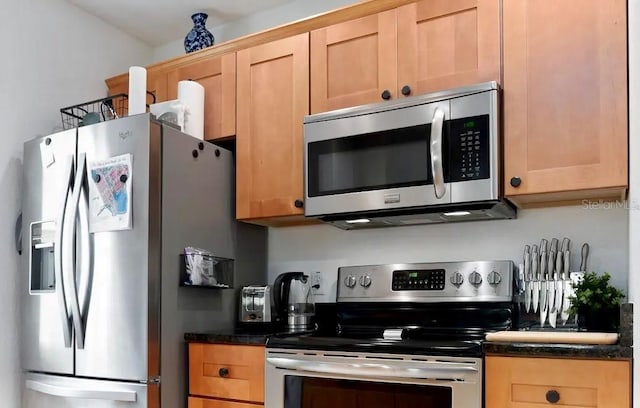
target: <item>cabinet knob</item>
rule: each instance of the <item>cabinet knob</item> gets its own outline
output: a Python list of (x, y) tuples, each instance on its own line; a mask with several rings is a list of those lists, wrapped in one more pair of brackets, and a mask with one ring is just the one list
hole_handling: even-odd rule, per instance
[(198, 158), (199, 154), (197, 149), (196, 151), (195, 148), (192, 152), (193, 159), (194, 158)]
[(558, 402), (560, 400), (560, 396), (557, 390), (548, 390), (546, 394), (546, 400), (550, 403), (554, 404)]
[(226, 368), (220, 368), (218, 373), (220, 377), (226, 378), (229, 374), (229, 370)]
[(411, 94), (411, 90), (410, 86), (406, 85), (402, 87), (401, 92), (404, 96), (409, 96)]
[(516, 188), (520, 186), (522, 182), (521, 178), (516, 176), (511, 178), (510, 183), (511, 186)]
[(389, 100), (391, 97), (391, 92), (388, 90), (384, 90), (381, 95), (382, 99), (387, 100)]
[(303, 208), (304, 204), (302, 200), (298, 199), (294, 201), (294, 206), (297, 208)]

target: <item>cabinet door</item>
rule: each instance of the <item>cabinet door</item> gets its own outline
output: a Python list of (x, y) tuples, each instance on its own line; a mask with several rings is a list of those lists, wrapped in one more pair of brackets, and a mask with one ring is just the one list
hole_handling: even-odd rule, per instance
[[(504, 118), (506, 194), (518, 204), (544, 200), (556, 200), (620, 196), (627, 187), (627, 91), (626, 0), (585, 0), (578, 3), (570, 1), (504, 1)], [(521, 183), (517, 188), (509, 184), (514, 177), (520, 177)]]
[(381, 95), (386, 90), (390, 92), (390, 98), (395, 97), (397, 71), (396, 66), (396, 11), (393, 10), (334, 25), (311, 32), (311, 113), (317, 113), (335, 109), (382, 101)]
[(309, 37), (306, 33), (237, 52), (238, 75), (237, 132), (236, 145), (237, 165), (237, 210), (236, 215), (238, 219), (251, 219), (304, 214), (303, 210), (295, 206), (295, 200), (303, 200), (303, 118), (309, 111)]
[(168, 90), (169, 100), (177, 98), (177, 90), (178, 82), (182, 80), (195, 80), (205, 88), (205, 108), (204, 131), (206, 141), (226, 138), (235, 135), (236, 131), (236, 64), (235, 53), (212, 58), (170, 71), (168, 75)]
[[(412, 95), (488, 81), (500, 81), (500, 1), (494, 0), (424, 0), (398, 8), (398, 86), (401, 93), (403, 86), (409, 86)], [(517, 4), (524, 1), (516, 0)]]
[(631, 365), (629, 361), (579, 360), (543, 358), (530, 358), (487, 356), (485, 360), (485, 407), (516, 408), (558, 405), (564, 407), (628, 408), (631, 404)]
[(264, 346), (258, 346), (219, 344), (208, 344), (190, 343), (189, 348), (189, 393), (194, 395), (260, 403), (264, 402)]

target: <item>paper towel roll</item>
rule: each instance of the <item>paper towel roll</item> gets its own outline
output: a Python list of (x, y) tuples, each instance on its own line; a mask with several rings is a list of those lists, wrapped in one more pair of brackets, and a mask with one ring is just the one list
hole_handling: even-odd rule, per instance
[(194, 81), (180, 81), (178, 84), (178, 99), (185, 107), (185, 119), (184, 132), (192, 136), (204, 140), (204, 105), (205, 91), (203, 86)]
[(146, 96), (147, 74), (145, 67), (132, 66), (129, 70), (129, 79), (128, 102), (128, 116), (144, 113), (146, 112)]

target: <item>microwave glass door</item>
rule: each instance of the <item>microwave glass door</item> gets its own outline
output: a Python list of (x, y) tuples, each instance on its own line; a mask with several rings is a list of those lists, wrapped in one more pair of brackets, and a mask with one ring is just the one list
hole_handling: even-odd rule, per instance
[(418, 125), (310, 143), (308, 152), (309, 164), (309, 197), (317, 196), (423, 185), (433, 183), (428, 147), (428, 136), (431, 131), (431, 123)]
[(446, 408), (452, 408), (453, 391), (451, 387), (441, 386), (388, 383), (299, 376), (285, 376), (284, 408), (303, 408), (322, 407), (345, 408), (391, 408), (395, 407)]

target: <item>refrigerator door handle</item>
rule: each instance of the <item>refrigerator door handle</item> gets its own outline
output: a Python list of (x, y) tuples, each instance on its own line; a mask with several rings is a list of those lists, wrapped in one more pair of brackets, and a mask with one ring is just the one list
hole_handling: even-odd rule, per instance
[[(85, 332), (83, 326), (79, 303), (77, 284), (77, 275), (74, 266), (74, 249), (73, 245), (66, 245), (64, 253), (63, 264), (68, 267), (62, 269), (68, 274), (71, 270), (71, 274), (66, 276), (68, 293), (70, 300), (71, 317), (75, 331), (76, 345), (78, 349), (84, 349), (84, 336)], [(78, 218), (78, 214), (82, 189), (82, 185), (85, 178), (86, 170), (86, 154), (81, 152), (78, 156), (78, 163), (71, 201), (71, 226), (70, 231), (74, 232)], [(87, 258), (86, 254), (81, 254), (83, 259)]]
[[(89, 301), (90, 301), (93, 276), (93, 263), (94, 259), (93, 248), (89, 227), (88, 183), (84, 182), (81, 185), (81, 193), (78, 210), (79, 232), (79, 236), (81, 252), (79, 280), (79, 296), (80, 312), (82, 327), (82, 343), (77, 346), (81, 349), (84, 347), (84, 340), (86, 336), (86, 329)], [(82, 177), (86, 179), (86, 171)]]
[(68, 215), (67, 208), (69, 202), (69, 198), (73, 169), (73, 161), (72, 156), (67, 156), (64, 166), (66, 166), (64, 170), (64, 184), (65, 186), (64, 195), (58, 219), (58, 227), (56, 233), (56, 240), (54, 244), (54, 274), (56, 282), (56, 292), (58, 300), (58, 305), (62, 322), (65, 348), (70, 348), (72, 345), (72, 330), (71, 321), (69, 317), (67, 298), (65, 288), (63, 249), (65, 233), (65, 220)]
[(136, 402), (137, 398), (137, 391), (130, 390), (108, 389), (91, 389), (75, 387), (68, 387), (57, 384), (34, 380), (26, 380), (25, 384), (26, 388), (42, 393), (55, 396), (70, 398), (93, 399), (123, 402)]

